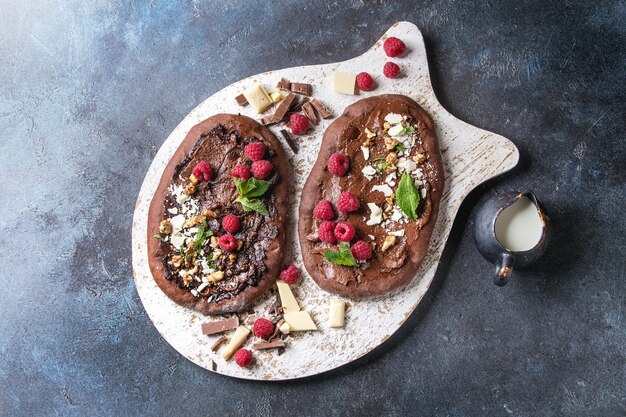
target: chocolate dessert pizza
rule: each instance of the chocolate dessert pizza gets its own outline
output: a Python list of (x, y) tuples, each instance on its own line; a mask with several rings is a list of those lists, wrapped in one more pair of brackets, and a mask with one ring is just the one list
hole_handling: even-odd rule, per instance
[(440, 199), (444, 188), (444, 172), (432, 119), (419, 105), (407, 97), (399, 95), (382, 95), (361, 100), (346, 108), (345, 112), (329, 126), (324, 134), (320, 152), (302, 192), (299, 210), (299, 237), (305, 268), (320, 287), (330, 292), (353, 298), (362, 298), (386, 293), (411, 281), (427, 253), (431, 235), (437, 219)]
[(219, 114), (205, 120), (192, 128), (166, 167), (149, 208), (148, 223), (148, 250), (151, 273), (159, 287), (176, 303), (210, 315), (243, 311), (276, 280), (281, 264), (288, 215), (287, 196), (289, 185), (289, 164), (281, 144), (269, 130), (252, 119), (239, 115)]

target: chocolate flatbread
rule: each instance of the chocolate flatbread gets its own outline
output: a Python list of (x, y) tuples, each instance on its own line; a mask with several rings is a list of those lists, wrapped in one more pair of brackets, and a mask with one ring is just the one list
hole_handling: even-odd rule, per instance
[[(432, 118), (416, 103), (407, 97), (399, 95), (382, 95), (361, 100), (346, 108), (345, 112), (329, 126), (324, 134), (319, 154), (303, 190), (299, 210), (298, 232), (305, 267), (318, 285), (325, 290), (350, 298), (363, 298), (387, 293), (411, 281), (428, 251), (430, 238), (437, 219), (440, 199), (444, 189), (444, 172)], [(333, 248), (333, 244), (322, 242), (317, 234), (318, 226), (323, 222), (314, 216), (314, 209), (319, 200), (328, 200), (333, 204), (337, 217), (333, 220), (350, 222), (357, 233), (351, 244), (359, 240), (367, 242), (374, 251), (370, 260), (356, 260), (354, 267), (333, 264), (323, 256), (325, 251)], [(414, 183), (419, 201), (414, 221), (399, 206), (396, 196), (403, 173)], [(344, 176), (331, 175), (327, 167), (329, 157), (335, 153), (347, 154), (350, 159), (350, 168)], [(336, 203), (340, 194), (347, 191), (359, 198), (361, 208), (351, 213), (340, 213)]]
[[(281, 266), (285, 240), (285, 228), (288, 221), (287, 195), (289, 187), (290, 165), (280, 143), (270, 130), (250, 118), (239, 115), (220, 114), (209, 118), (193, 127), (172, 157), (165, 169), (150, 205), (148, 217), (148, 254), (151, 273), (159, 287), (176, 303), (210, 315), (244, 311), (275, 282)], [(260, 141), (266, 145), (265, 159), (272, 163), (273, 171), (266, 179), (269, 190), (255, 198), (263, 202), (268, 210), (269, 217), (253, 210), (245, 211), (241, 203), (235, 201), (239, 194), (231, 174), (232, 168), (239, 164), (250, 166), (252, 162), (244, 153), (244, 145)], [(237, 245), (235, 249), (223, 251), (216, 240), (227, 233), (221, 226), (222, 220), (228, 213), (238, 217), (241, 225), (238, 231), (232, 233)], [(196, 182), (194, 193), (187, 197), (183, 189), (193, 183), (192, 170), (201, 161), (207, 161), (214, 170), (212, 180)], [(163, 233), (160, 223), (165, 220), (173, 227), (171, 233)], [(184, 226), (180, 227), (182, 217), (176, 216), (184, 216)], [(156, 233), (162, 240), (155, 238)]]

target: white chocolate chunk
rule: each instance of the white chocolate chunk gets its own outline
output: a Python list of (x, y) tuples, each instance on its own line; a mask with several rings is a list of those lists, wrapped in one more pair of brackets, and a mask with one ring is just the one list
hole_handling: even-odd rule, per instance
[(390, 113), (385, 116), (384, 120), (388, 122), (393, 125), (393, 124), (397, 124), (403, 121), (403, 116), (399, 114), (394, 113)]
[(383, 185), (376, 185), (372, 187), (372, 191), (378, 191), (383, 193), (386, 197), (390, 197), (393, 193), (393, 191), (390, 186), (386, 184), (381, 184)]
[(399, 162), (396, 165), (400, 172), (404, 172), (409, 173), (409, 174), (417, 169), (417, 164), (412, 160), (404, 158), (400, 158)]
[(300, 311), (300, 308), (288, 284), (281, 280), (277, 280), (277, 285), (283, 309), (285, 313), (291, 313)]
[(246, 99), (251, 106), (257, 113), (261, 113), (270, 106), (273, 102), (263, 87), (260, 84), (256, 83), (245, 90), (243, 94)]
[(284, 322), (279, 328), (280, 332), (284, 334), (289, 334), (291, 329), (290, 328), (289, 324), (286, 322)]
[(308, 312), (304, 311), (296, 311), (298, 312), (286, 313), (284, 315), (284, 319), (288, 324), (290, 328), (290, 331), (300, 331), (317, 330), (316, 326)]
[(178, 209), (175, 207), (173, 208), (168, 209), (168, 212), (173, 215), (177, 215), (178, 213)]
[(404, 128), (401, 124), (395, 124), (388, 130), (388, 134), (393, 137), (397, 137), (401, 135), (398, 134), (405, 129)]
[(329, 327), (334, 328), (343, 327), (344, 325), (345, 306), (345, 302), (340, 300), (331, 300), (329, 310)]
[(178, 233), (176, 234), (172, 234), (170, 240), (173, 246), (177, 249), (179, 249), (185, 242), (186, 238), (182, 235)]
[(390, 234), (399, 237), (403, 237), (405, 235), (405, 231), (402, 229), (400, 230), (390, 232)]
[(374, 203), (367, 203), (368, 207), (369, 208), (371, 213), (369, 220), (365, 223), (369, 226), (372, 226), (378, 224), (382, 221), (382, 210), (379, 206)]
[(356, 75), (354, 74), (335, 71), (334, 70), (332, 84), (333, 82), (333, 90), (338, 93), (353, 95), (357, 94), (356, 93)]
[(363, 175), (370, 181), (373, 179), (376, 174), (376, 169), (369, 165), (366, 165), (362, 170)]
[(176, 232), (182, 229), (183, 226), (186, 220), (184, 215), (180, 214), (173, 217), (169, 219), (172, 226), (173, 231)]
[(250, 330), (241, 324), (235, 331), (228, 344), (221, 353), (224, 360), (229, 360), (235, 352), (246, 340), (250, 334)]
[(365, 147), (361, 147), (362, 153), (363, 151), (364, 159), (364, 160), (368, 160), (370, 155), (370, 151), (369, 148)]

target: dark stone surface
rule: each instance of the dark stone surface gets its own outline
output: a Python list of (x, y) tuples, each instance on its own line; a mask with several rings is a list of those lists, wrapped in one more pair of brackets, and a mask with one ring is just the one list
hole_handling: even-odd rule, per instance
[[(382, 1), (339, 3), (233, 1), (155, 2), (4, 0), (0, 14), (0, 254), (0, 414), (5, 415), (418, 415), (613, 416), (626, 414), (625, 337), (625, 232), (626, 102), (625, 75), (626, 7), (623, 1), (586, 2), (438, 1), (419, 4)], [(473, 192), (461, 208), (431, 291), (410, 320), (390, 341), (363, 359), (331, 373), (306, 380), (282, 383), (254, 383), (217, 376), (188, 362), (165, 343), (145, 315), (132, 283), (130, 233), (135, 199), (147, 167), (166, 136), (195, 105), (219, 89), (243, 77), (274, 68), (344, 60), (365, 51), (394, 21), (416, 22), (425, 35), (435, 90), (445, 107), (465, 121), (510, 137), (522, 151), (519, 168)], [(480, 257), (472, 241), (473, 210), (477, 203), (497, 191), (532, 188), (553, 216), (555, 239), (545, 258), (529, 270), (516, 273), (509, 285), (500, 289), (491, 282), (492, 267)]]

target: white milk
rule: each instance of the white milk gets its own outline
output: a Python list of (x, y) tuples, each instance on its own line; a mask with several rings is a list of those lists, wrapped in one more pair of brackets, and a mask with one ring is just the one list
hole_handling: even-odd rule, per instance
[(497, 240), (507, 249), (515, 252), (528, 250), (534, 247), (539, 241), (542, 235), (543, 225), (536, 207), (532, 201), (526, 197), (522, 197), (502, 211), (497, 218), (495, 224), (495, 231)]

